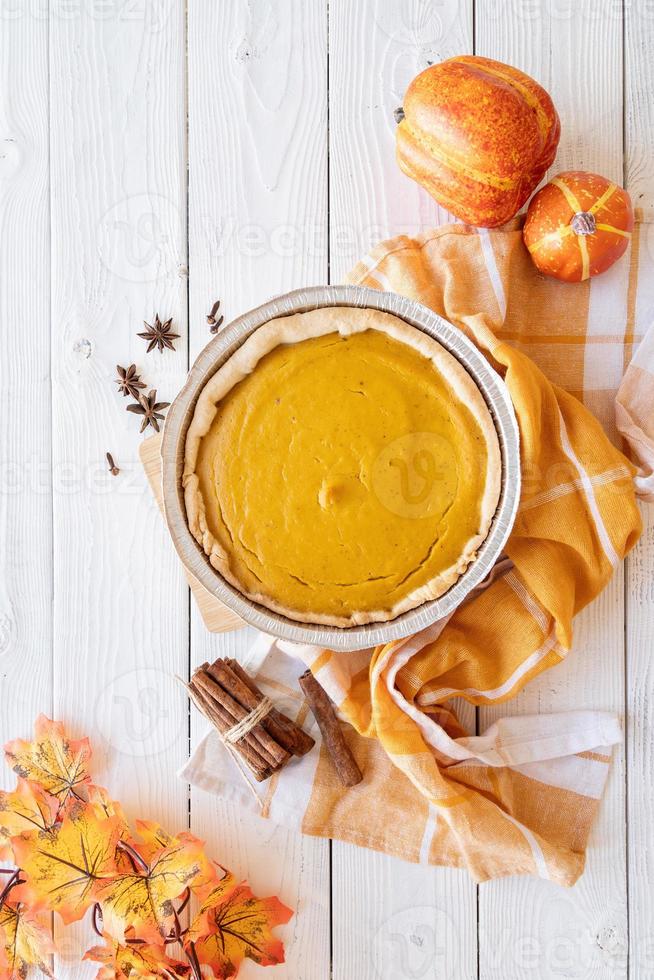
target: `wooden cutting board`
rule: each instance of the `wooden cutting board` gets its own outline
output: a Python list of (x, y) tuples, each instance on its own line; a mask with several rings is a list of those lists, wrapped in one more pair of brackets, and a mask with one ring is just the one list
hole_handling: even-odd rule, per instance
[[(246, 626), (243, 620), (207, 591), (194, 575), (184, 566), (185, 574), (206, 627), (211, 632), (219, 633), (240, 629)], [(161, 458), (160, 449), (162, 436), (161, 433), (142, 441), (139, 451), (140, 458), (153, 493), (165, 521), (161, 480)]]

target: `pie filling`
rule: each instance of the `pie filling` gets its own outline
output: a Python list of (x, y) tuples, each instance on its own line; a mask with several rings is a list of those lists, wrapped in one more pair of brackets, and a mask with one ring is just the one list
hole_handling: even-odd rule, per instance
[(425, 355), (379, 330), (370, 329), (344, 336), (336, 332), (274, 347), (218, 402), (212, 423), (200, 441), (195, 468), (207, 528), (229, 571), (229, 577), (246, 594), (298, 618), (360, 622), (405, 606), (409, 596), (417, 596), (442, 575), (450, 575), (448, 585), (459, 576), (467, 544), (485, 536), (481, 511), (488, 470), (488, 442), (476, 417)]

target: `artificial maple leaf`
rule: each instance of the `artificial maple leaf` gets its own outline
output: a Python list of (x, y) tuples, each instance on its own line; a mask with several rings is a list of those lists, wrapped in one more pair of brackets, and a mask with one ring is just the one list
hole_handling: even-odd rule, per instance
[(188, 965), (167, 956), (163, 946), (151, 945), (142, 943), (122, 945), (113, 941), (109, 938), (106, 945), (93, 947), (85, 953), (84, 959), (104, 964), (96, 975), (96, 980), (113, 980), (117, 977), (167, 978), (187, 978), (191, 970)]
[(25, 831), (37, 830), (44, 836), (55, 826), (59, 809), (59, 800), (47, 793), (36, 784), (19, 777), (16, 789), (12, 792), (0, 791), (0, 858), (14, 858), (10, 838)]
[(202, 843), (194, 839), (175, 839), (167, 846), (159, 850), (149, 864), (136, 852), (145, 865), (144, 870), (121, 874), (100, 884), (96, 892), (96, 899), (101, 906), (105, 932), (119, 942), (123, 942), (126, 930), (131, 926), (134, 938), (159, 945), (171, 930), (174, 916), (173, 900), (179, 898), (188, 887), (202, 883), (207, 880), (207, 859), (202, 849)]
[(108, 791), (102, 787), (94, 785), (89, 785), (87, 793), (87, 805), (91, 806), (99, 818), (116, 817), (120, 822), (125, 832), (126, 837), (129, 832), (129, 824), (120, 802), (112, 799), (109, 795)]
[(44, 715), (40, 715), (35, 724), (35, 738), (33, 742), (17, 739), (5, 745), (5, 753), (8, 763), (17, 775), (39, 784), (42, 789), (54, 796), (63, 804), (72, 796), (83, 800), (86, 794), (85, 785), (91, 782), (87, 764), (91, 754), (88, 738), (73, 740), (68, 737), (61, 722), (52, 721)]
[(73, 816), (68, 816), (42, 841), (38, 832), (24, 833), (12, 840), (15, 859), (27, 879), (20, 893), (31, 906), (43, 905), (59, 913), (65, 924), (80, 920), (95, 900), (95, 891), (100, 883), (116, 874), (117, 868), (115, 858), (116, 847), (121, 835), (122, 827), (119, 817), (100, 819), (90, 805)]
[(204, 886), (195, 889), (195, 893), (200, 902), (197, 912), (189, 931), (194, 940), (208, 936), (214, 929), (212, 914), (217, 906), (224, 903), (236, 889), (238, 885), (237, 878), (230, 872), (226, 872), (220, 880), (211, 882)]
[(204, 842), (188, 832), (181, 832), (173, 837), (155, 821), (146, 821), (137, 819), (135, 823), (139, 839), (134, 845), (146, 863), (150, 864), (162, 849), (175, 845), (186, 843), (197, 847), (198, 857), (202, 864), (201, 872), (196, 879), (193, 886), (196, 890), (205, 886), (216, 878), (215, 865), (203, 854)]
[[(133, 843), (129, 823), (120, 802), (111, 799), (107, 790), (100, 786), (90, 785), (88, 789), (88, 804), (77, 801), (68, 804), (67, 814), (73, 822), (80, 817), (84, 817), (90, 806), (100, 819), (114, 817), (119, 821), (120, 829), (120, 840), (129, 844)], [(133, 868), (133, 864), (127, 853), (118, 845), (115, 856), (115, 873), (130, 872)]]
[(21, 903), (16, 903), (7, 898), (0, 908), (0, 949), (2, 953), (0, 960), (0, 980), (25, 980), (31, 967), (36, 965), (46, 977), (53, 977), (47, 958), (56, 950), (49, 930), (42, 919)]
[(166, 847), (179, 841), (179, 837), (174, 837), (167, 832), (155, 821), (146, 821), (138, 819), (135, 822), (136, 829), (140, 840), (138, 844), (138, 850), (148, 864), (153, 860), (157, 853)]
[(234, 886), (232, 876), (228, 876), (206, 892), (199, 911), (184, 940), (185, 945), (201, 964), (210, 968), (217, 979), (224, 980), (236, 976), (244, 958), (249, 958), (261, 966), (275, 965), (284, 962), (284, 950), (282, 942), (274, 937), (271, 930), (274, 926), (288, 922), (293, 912), (274, 897), (259, 900), (245, 884)]

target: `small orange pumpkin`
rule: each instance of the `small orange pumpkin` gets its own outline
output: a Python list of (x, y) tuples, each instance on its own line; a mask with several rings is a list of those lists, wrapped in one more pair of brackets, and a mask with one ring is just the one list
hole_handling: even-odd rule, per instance
[(406, 174), (421, 184), (449, 212), (472, 225), (490, 227), (501, 225), (516, 214), (538, 184), (553, 161), (560, 136), (559, 119), (549, 95), (535, 80), (512, 66), (479, 56), (459, 56), (427, 68), (412, 81), (405, 95), (403, 108), (396, 110), (396, 154), (399, 165)]
[(536, 266), (542, 273), (567, 282), (578, 282), (603, 273), (626, 252), (634, 223), (634, 216), (630, 197), (626, 191), (602, 176), (590, 172), (570, 171), (559, 174), (535, 195), (529, 206), (523, 232), (524, 241)]

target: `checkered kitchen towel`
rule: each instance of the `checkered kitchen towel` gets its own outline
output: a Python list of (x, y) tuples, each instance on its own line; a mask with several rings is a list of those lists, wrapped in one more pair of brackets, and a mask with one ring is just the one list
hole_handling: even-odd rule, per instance
[[(508, 700), (538, 673), (561, 662), (572, 645), (572, 617), (601, 591), (641, 531), (635, 492), (654, 500), (654, 330), (645, 336), (654, 318), (654, 257), (649, 246), (647, 225), (637, 223), (627, 256), (601, 278), (570, 286), (537, 273), (521, 241), (520, 220), (494, 232), (450, 225), (414, 238), (400, 237), (380, 245), (352, 271), (348, 281), (400, 293), (424, 303), (463, 329), (504, 377), (513, 398), (521, 430), (523, 487), (519, 514), (506, 551), (514, 566), (466, 602), (450, 619), (409, 638), (354, 654), (283, 644), (261, 637), (251, 655), (267, 693), (284, 698), (307, 718), (295, 679), (307, 663), (340, 709), (348, 739), (364, 773), (363, 783), (349, 790), (341, 787), (321, 746), (273, 777), (263, 789), (263, 815), (309, 834), (338, 838), (423, 863), (467, 867), (477, 881), (508, 874), (535, 874), (570, 886), (583, 871), (587, 837), (609, 769), (611, 746), (622, 738), (617, 717), (592, 710), (502, 719), (480, 736), (466, 734), (455, 715), (455, 698), (483, 706)], [(213, 733), (199, 745), (182, 776), (195, 784), (256, 810), (257, 804)]]

